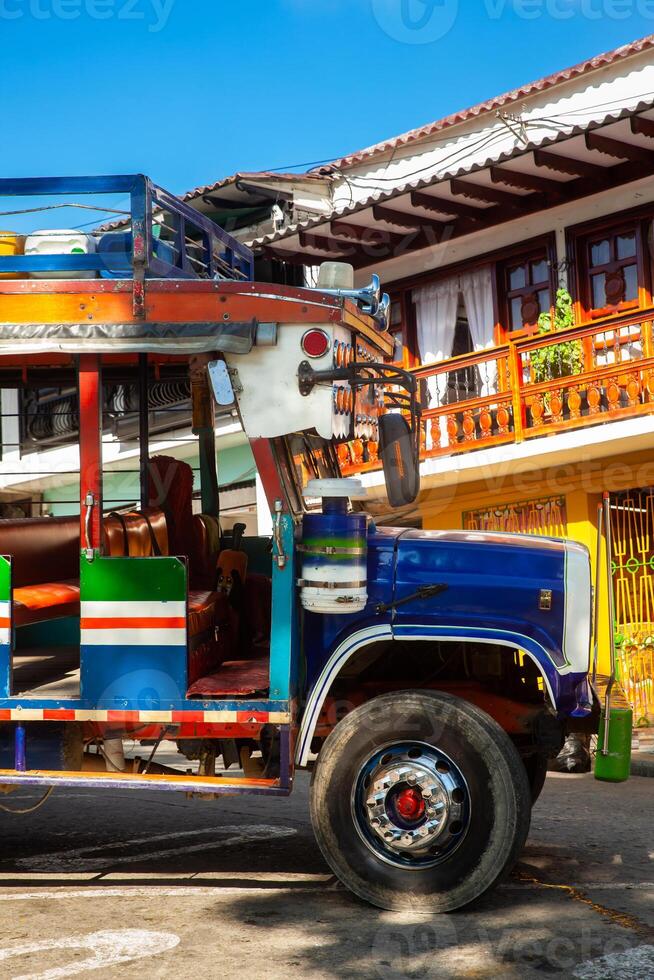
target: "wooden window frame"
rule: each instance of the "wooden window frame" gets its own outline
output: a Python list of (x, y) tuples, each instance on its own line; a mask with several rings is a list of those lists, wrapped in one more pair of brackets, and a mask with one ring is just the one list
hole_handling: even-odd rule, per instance
[(391, 292), (391, 305), (399, 305), (401, 310), (400, 327), (394, 329), (392, 325), (389, 332), (394, 336), (399, 333), (402, 338), (403, 355), (401, 360), (394, 362), (405, 369), (409, 369), (419, 366), (420, 360), (417, 339), (417, 325), (415, 305), (412, 300), (410, 288), (399, 291)]
[[(652, 253), (648, 238), (654, 219), (654, 202), (645, 206), (619, 212), (566, 228), (567, 251), (575, 274), (570, 277), (570, 290), (573, 295), (576, 324), (591, 323), (599, 319), (609, 320), (652, 306)], [(632, 230), (636, 231), (636, 263), (638, 271), (638, 299), (617, 304), (594, 309), (592, 302), (591, 268), (588, 259), (590, 241), (604, 235), (615, 236)]]
[(518, 294), (524, 290), (509, 290), (508, 285), (508, 275), (510, 267), (517, 264), (528, 264), (538, 259), (544, 259), (548, 268), (547, 286), (550, 294), (550, 314), (555, 302), (557, 288), (555, 243), (551, 235), (548, 239), (522, 252), (516, 252), (495, 263), (496, 287), (499, 310), (499, 315), (497, 327), (499, 343), (515, 340), (538, 333), (538, 322), (515, 329), (511, 329), (511, 293)]

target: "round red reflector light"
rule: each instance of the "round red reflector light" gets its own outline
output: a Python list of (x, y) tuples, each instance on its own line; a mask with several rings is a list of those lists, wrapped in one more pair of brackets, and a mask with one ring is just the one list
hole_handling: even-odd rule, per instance
[(318, 329), (312, 329), (305, 332), (301, 340), (301, 346), (303, 351), (308, 357), (317, 358), (324, 356), (330, 348), (330, 339), (328, 335), (325, 331)]

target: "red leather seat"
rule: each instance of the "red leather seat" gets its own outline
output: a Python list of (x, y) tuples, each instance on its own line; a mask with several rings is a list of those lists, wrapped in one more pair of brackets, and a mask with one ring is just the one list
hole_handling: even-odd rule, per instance
[(13, 590), (13, 613), (14, 625), (21, 626), (68, 616), (80, 616), (80, 588), (76, 582), (51, 582), (37, 585), (19, 587)]
[(0, 520), (0, 554), (10, 555), (12, 559), (13, 611), (14, 624), (20, 626), (68, 616), (79, 616), (79, 517)]
[(213, 674), (201, 677), (190, 686), (186, 697), (243, 697), (265, 692), (269, 689), (269, 676), (270, 664), (268, 656), (256, 660), (232, 661), (223, 663), (219, 670)]
[(216, 604), (218, 596), (215, 592), (196, 590), (190, 590), (188, 597), (188, 629), (189, 637), (196, 636), (214, 627)]

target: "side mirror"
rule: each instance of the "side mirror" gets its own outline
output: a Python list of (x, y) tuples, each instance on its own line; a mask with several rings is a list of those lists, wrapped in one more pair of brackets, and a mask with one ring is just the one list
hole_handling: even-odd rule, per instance
[(415, 438), (404, 416), (397, 413), (388, 413), (379, 418), (379, 453), (382, 461), (388, 499), (392, 507), (405, 506), (415, 501), (420, 489), (419, 462)]

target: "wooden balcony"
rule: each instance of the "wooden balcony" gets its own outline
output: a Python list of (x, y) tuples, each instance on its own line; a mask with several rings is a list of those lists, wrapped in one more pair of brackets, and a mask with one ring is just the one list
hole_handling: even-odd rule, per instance
[[(654, 413), (654, 308), (629, 315), (613, 316), (558, 332), (525, 337), (517, 341), (414, 369), (422, 389), (421, 458), (425, 460), (540, 438), (562, 432)], [(338, 449), (342, 467), (346, 474), (378, 469), (377, 444), (356, 441)]]

